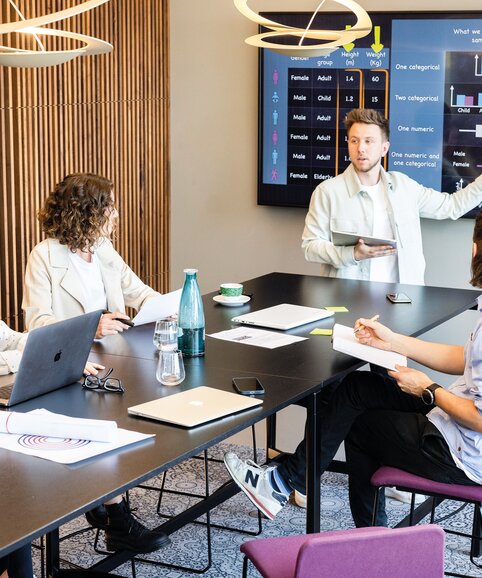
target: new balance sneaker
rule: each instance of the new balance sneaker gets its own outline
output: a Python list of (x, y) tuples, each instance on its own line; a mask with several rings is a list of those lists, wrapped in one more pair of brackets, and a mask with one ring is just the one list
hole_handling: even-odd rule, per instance
[(283, 507), (287, 501), (287, 496), (276, 489), (272, 479), (271, 472), (276, 468), (267, 466), (261, 467), (250, 460), (244, 461), (240, 460), (235, 454), (230, 452), (224, 455), (224, 462), (228, 471), (235, 482), (238, 486), (247, 496), (255, 506), (272, 521), (276, 515)]

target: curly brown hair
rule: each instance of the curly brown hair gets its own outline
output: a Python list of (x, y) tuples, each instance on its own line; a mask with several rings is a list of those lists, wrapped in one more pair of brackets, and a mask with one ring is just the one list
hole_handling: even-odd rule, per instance
[(373, 124), (379, 127), (387, 141), (389, 141), (389, 122), (381, 113), (373, 109), (364, 109), (361, 108), (352, 110), (345, 116), (344, 123), (348, 133), (353, 124), (357, 123), (368, 124)]
[(48, 237), (57, 239), (62, 245), (67, 245), (72, 251), (79, 250), (91, 250), (103, 233), (109, 220), (109, 214), (114, 208), (114, 203), (112, 195), (113, 183), (108, 179), (91, 173), (79, 173), (66, 176), (55, 188), (50, 194), (37, 215), (43, 231)]
[(472, 259), (471, 266), (472, 277), (470, 281), (471, 284), (476, 287), (482, 288), (482, 210), (476, 216), (473, 235), (473, 241), (476, 245), (476, 252)]

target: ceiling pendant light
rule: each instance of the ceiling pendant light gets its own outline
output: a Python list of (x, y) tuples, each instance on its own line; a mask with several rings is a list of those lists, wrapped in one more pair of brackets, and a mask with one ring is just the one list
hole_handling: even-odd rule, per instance
[[(248, 0), (234, 0), (235, 7), (246, 17), (260, 26), (270, 29), (272, 31), (248, 37), (244, 42), (259, 48), (265, 48), (284, 55), (308, 57), (325, 56), (342, 46), (350, 43), (369, 34), (372, 29), (372, 22), (366, 11), (353, 0), (334, 0), (335, 2), (344, 6), (353, 12), (357, 18), (357, 22), (349, 28), (342, 30), (309, 29), (313, 20), (326, 0), (322, 0), (313, 14), (306, 29), (297, 28), (272, 21), (259, 15), (248, 7)], [(300, 38), (298, 44), (283, 44), (276, 42), (276, 38), (288, 36)], [(305, 38), (322, 41), (315, 44), (302, 44)]]
[[(30, 19), (26, 19), (12, 0), (8, 0), (21, 19), (14, 22), (0, 23), (0, 34), (19, 33), (32, 35), (39, 46), (39, 50), (31, 50), (9, 47), (0, 45), (0, 65), (6, 66), (32, 68), (58, 65), (69, 61), (79, 56), (96, 55), (110, 52), (114, 48), (110, 43), (88, 36), (72, 32), (49, 28), (43, 28), (43, 26), (79, 15), (105, 3), (110, 0), (88, 0), (70, 8), (59, 11), (55, 13)], [(39, 36), (52, 36), (74, 40), (80, 44), (78, 48), (63, 50), (46, 50)]]

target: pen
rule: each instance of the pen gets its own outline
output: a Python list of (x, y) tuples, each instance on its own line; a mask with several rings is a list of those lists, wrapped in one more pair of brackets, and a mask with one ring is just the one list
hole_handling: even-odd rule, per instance
[[(374, 322), (378, 320), (380, 316), (378, 314), (374, 316), (369, 320), (372, 322)], [(363, 327), (361, 326), (354, 330), (354, 333), (356, 333)]]
[[(119, 321), (130, 327), (134, 327), (135, 325), (132, 320), (128, 319), (117, 318), (113, 318), (113, 320)], [(103, 314), (105, 314), (112, 313), (109, 310), (103, 310)]]

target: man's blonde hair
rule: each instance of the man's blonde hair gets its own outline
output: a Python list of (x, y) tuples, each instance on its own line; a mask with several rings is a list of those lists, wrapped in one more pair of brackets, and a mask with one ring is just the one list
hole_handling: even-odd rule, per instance
[(389, 124), (386, 118), (376, 110), (372, 109), (364, 109), (360, 108), (351, 110), (346, 116), (344, 122), (348, 134), (353, 124), (358, 123), (369, 124), (373, 124), (379, 127), (387, 141), (389, 141)]

